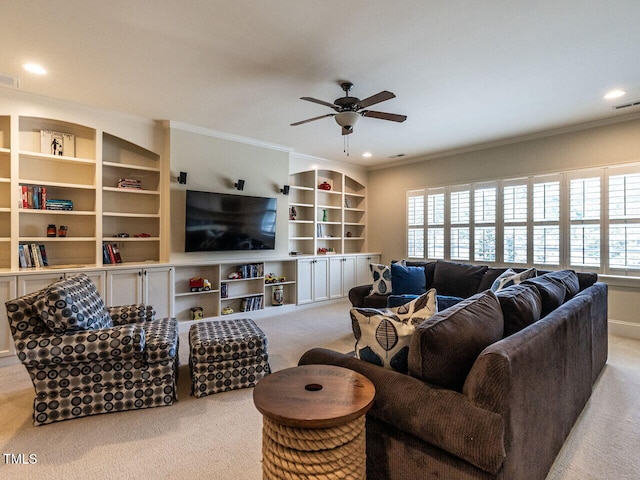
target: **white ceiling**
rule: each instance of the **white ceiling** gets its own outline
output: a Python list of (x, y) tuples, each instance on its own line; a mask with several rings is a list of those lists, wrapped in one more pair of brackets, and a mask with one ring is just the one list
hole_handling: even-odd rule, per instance
[[(640, 111), (640, 106), (614, 112), (612, 105), (640, 99), (640, 5), (638, 0), (450, 0), (446, 1), (402, 0), (3, 0), (0, 6), (2, 25), (0, 32), (0, 74), (20, 76), (21, 90), (105, 109), (156, 119), (167, 119), (293, 148), (296, 153), (371, 166), (388, 164), (396, 154), (414, 158)], [(393, 91), (398, 97), (370, 108), (409, 116), (404, 124), (363, 117), (350, 137), (350, 156), (345, 156), (340, 128), (331, 117), (291, 128), (290, 123), (333, 112), (330, 108), (298, 99), (304, 95), (331, 102), (343, 95), (338, 80), (354, 82), (353, 96), (364, 98), (383, 90)], [(40, 62), (50, 72), (41, 78), (20, 70), (25, 61)], [(612, 88), (622, 88), (629, 93), (619, 100), (605, 101), (601, 96)], [(372, 159), (361, 158), (363, 151), (372, 151)]]

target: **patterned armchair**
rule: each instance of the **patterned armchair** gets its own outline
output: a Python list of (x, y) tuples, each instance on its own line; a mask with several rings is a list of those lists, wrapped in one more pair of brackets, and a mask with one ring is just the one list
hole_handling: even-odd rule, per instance
[(44, 289), (6, 302), (7, 314), (18, 357), (28, 370), (35, 389), (33, 421), (36, 426), (67, 419), (117, 411), (171, 405), (177, 399), (178, 329), (175, 319), (155, 319), (153, 307), (142, 304), (106, 308), (95, 286), (85, 274), (78, 274), (56, 282)]

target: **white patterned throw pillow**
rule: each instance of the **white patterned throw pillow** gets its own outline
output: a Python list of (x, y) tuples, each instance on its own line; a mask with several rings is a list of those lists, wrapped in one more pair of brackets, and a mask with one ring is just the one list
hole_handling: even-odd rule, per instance
[(537, 276), (537, 272), (536, 268), (531, 268), (519, 273), (517, 273), (513, 270), (509, 268), (498, 277), (492, 284), (491, 289), (493, 292), (497, 292), (506, 288), (510, 286), (515, 285), (521, 283), (525, 280)]
[(373, 264), (369, 265), (372, 276), (372, 294), (378, 294), (383, 295), (390, 294), (392, 290), (391, 277), (391, 271), (389, 265)]
[(432, 289), (419, 297), (401, 306), (383, 309), (363, 308), (352, 308), (350, 312), (353, 330), (356, 342), (355, 347), (356, 358), (403, 373), (407, 373), (408, 367), (407, 360), (410, 341), (417, 325), (437, 312), (436, 291)]

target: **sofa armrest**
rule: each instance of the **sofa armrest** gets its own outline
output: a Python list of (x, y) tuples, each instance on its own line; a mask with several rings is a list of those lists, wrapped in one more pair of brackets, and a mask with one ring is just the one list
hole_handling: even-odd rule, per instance
[(361, 308), (365, 307), (365, 297), (371, 293), (372, 285), (368, 284), (369, 285), (363, 285), (352, 287), (349, 291), (348, 296), (351, 303), (353, 307)]
[(121, 325), (132, 324), (140, 322), (152, 321), (155, 317), (155, 311), (151, 305), (141, 304), (130, 304), (132, 305), (127, 305), (108, 307), (107, 308), (109, 314), (112, 319), (114, 325)]
[(376, 388), (374, 403), (368, 415), (423, 441), (446, 451), (471, 463), (481, 469), (494, 474), (500, 470), (505, 457), (504, 434), (504, 424), (502, 416), (476, 406), (464, 395), (455, 391), (432, 386), (413, 377), (380, 367), (340, 353), (325, 349), (317, 348), (307, 351), (301, 358), (298, 364), (328, 364), (340, 366), (359, 372), (371, 380)]
[(135, 325), (124, 325), (104, 329), (73, 332), (31, 335), (17, 342), (16, 347), (18, 358), (28, 367), (40, 367), (51, 365), (78, 363), (91, 363), (104, 360), (133, 358), (137, 355), (141, 356), (145, 349), (145, 332), (142, 327)]

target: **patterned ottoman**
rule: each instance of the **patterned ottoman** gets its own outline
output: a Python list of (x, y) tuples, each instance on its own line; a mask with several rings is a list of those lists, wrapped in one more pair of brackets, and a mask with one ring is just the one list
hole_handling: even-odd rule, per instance
[(268, 360), (266, 336), (251, 319), (234, 319), (197, 322), (190, 327), (189, 336), (190, 353), (189, 360), (192, 382), (192, 395), (198, 397), (231, 390), (255, 386), (258, 381), (271, 372)]

